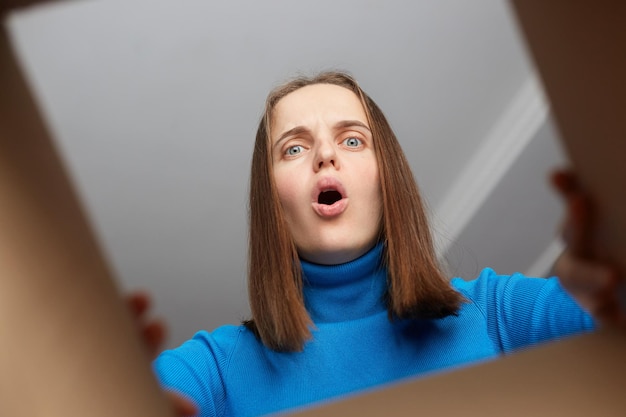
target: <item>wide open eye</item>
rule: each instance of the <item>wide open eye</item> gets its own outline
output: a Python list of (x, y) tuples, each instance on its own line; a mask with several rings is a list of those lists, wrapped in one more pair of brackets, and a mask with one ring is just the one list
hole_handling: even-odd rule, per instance
[(300, 145), (292, 145), (294, 146), (291, 146), (285, 151), (285, 155), (292, 156), (294, 156), (299, 154), (305, 149)]
[(327, 205), (331, 205), (338, 201), (342, 199), (342, 194), (335, 190), (327, 190), (329, 191), (324, 191), (319, 194), (318, 199), (318, 203), (321, 204)]
[(353, 148), (354, 148), (358, 147), (362, 145), (362, 143), (361, 139), (354, 137), (348, 137), (342, 142), (347, 146)]

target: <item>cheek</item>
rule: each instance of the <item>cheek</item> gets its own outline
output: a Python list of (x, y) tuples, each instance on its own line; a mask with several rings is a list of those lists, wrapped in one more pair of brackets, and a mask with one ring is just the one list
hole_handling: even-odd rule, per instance
[(379, 228), (382, 223), (383, 211), (383, 205), (382, 188), (380, 182), (380, 178), (377, 171), (370, 174), (369, 180), (371, 184), (367, 191), (368, 197), (368, 204), (369, 214), (372, 220), (376, 222), (377, 228)]
[(282, 175), (278, 171), (275, 175), (275, 182), (280, 202), (287, 217), (293, 217), (293, 211), (302, 192), (302, 186), (298, 183), (293, 175)]
[(367, 175), (365, 183), (369, 184), (368, 191), (369, 196), (372, 206), (382, 206), (382, 192), (379, 175), (377, 167), (374, 169), (372, 169), (365, 174)]

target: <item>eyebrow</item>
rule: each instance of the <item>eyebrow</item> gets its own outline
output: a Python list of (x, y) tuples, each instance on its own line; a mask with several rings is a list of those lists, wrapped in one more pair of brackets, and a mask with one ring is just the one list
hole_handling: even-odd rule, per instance
[[(281, 134), (281, 135), (272, 147), (275, 148), (284, 140), (289, 137), (297, 135), (304, 133), (310, 133), (310, 129), (303, 126), (297, 126), (293, 128)], [(346, 120), (336, 123), (333, 127), (334, 130), (357, 126), (365, 129), (371, 133), (371, 129), (367, 125), (360, 121), (356, 120)]]
[(301, 134), (302, 133), (310, 133), (309, 129), (303, 126), (297, 126), (283, 133), (274, 144), (272, 148), (275, 148), (284, 140), (289, 137)]

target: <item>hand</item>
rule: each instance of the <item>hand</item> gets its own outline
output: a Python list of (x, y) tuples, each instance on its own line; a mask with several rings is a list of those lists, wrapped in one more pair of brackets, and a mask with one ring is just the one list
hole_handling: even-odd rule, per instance
[[(133, 292), (126, 299), (127, 305), (134, 319), (141, 338), (151, 358), (155, 358), (161, 350), (166, 334), (166, 330), (165, 323), (161, 320), (147, 317), (151, 302), (150, 298), (146, 293), (140, 292)], [(165, 390), (165, 394), (174, 408), (176, 415), (183, 417), (192, 416), (198, 414), (198, 408), (189, 398), (178, 392), (171, 390)]]
[(151, 305), (151, 300), (148, 294), (138, 291), (132, 293), (126, 297), (126, 303), (136, 324), (138, 332), (151, 359), (154, 359), (158, 354), (165, 340), (166, 334), (166, 328), (165, 324), (162, 320), (148, 317), (148, 313)]
[(594, 238), (593, 204), (589, 197), (584, 191), (576, 176), (572, 171), (563, 170), (554, 172), (550, 181), (566, 202), (566, 217), (563, 225), (562, 232), (566, 247), (564, 252), (555, 263), (554, 272), (559, 278), (564, 288), (576, 299), (580, 306), (589, 312), (602, 325), (626, 325), (626, 315), (620, 306), (618, 295), (620, 289), (625, 283), (617, 268), (607, 262)]

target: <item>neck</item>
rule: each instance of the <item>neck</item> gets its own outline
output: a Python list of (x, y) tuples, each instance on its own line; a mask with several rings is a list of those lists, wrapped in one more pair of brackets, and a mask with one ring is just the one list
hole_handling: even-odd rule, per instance
[(321, 265), (302, 260), (302, 267), (304, 283), (304, 295), (306, 307), (315, 323), (353, 320), (369, 316), (386, 310), (384, 299), (387, 286), (386, 280), (387, 274), (386, 270), (382, 265), (383, 244), (379, 244), (358, 258), (346, 263), (335, 265)]
[(374, 247), (376, 243), (375, 241), (361, 247), (341, 250), (331, 250), (314, 253), (315, 252), (308, 252), (298, 251), (301, 259), (311, 263), (323, 265), (335, 265), (344, 264), (354, 260), (362, 256)]

